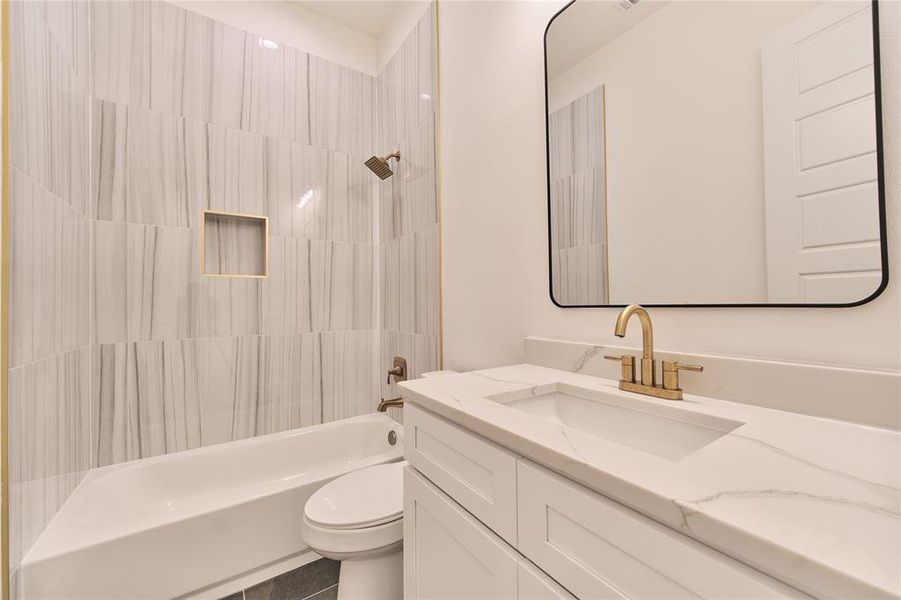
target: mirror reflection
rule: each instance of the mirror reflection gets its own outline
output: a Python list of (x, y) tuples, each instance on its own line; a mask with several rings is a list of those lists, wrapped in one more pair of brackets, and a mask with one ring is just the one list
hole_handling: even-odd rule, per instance
[(884, 284), (884, 249), (880, 229), (881, 215), (873, 15), (870, 2), (754, 1), (717, 2), (633, 0), (610, 2), (576, 0), (552, 21), (546, 34), (551, 285), (552, 299), (561, 306), (647, 304), (852, 304), (871, 298)]

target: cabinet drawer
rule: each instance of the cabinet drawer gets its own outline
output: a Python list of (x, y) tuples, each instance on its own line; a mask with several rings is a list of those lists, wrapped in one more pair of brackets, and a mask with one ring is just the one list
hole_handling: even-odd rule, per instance
[(404, 471), (404, 597), (419, 600), (437, 598), (508, 600), (517, 596), (518, 554), (408, 465)]
[(516, 544), (516, 466), (517, 456), (413, 404), (405, 406), (405, 457), (408, 462), (482, 522), (511, 544)]
[(675, 531), (525, 460), (520, 460), (518, 470), (518, 549), (537, 565), (578, 597), (681, 598), (797, 598), (804, 595)]

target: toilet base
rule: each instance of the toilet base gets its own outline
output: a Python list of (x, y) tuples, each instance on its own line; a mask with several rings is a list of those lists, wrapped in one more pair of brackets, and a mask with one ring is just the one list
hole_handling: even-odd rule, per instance
[(399, 547), (398, 550), (370, 557), (342, 560), (340, 568), (337, 599), (342, 600), (401, 600), (403, 596), (403, 551)]

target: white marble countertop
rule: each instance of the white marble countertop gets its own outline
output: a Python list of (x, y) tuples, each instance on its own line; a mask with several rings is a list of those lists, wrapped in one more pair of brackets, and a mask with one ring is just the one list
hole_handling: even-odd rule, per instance
[[(819, 597), (901, 597), (901, 433), (686, 394), (684, 401), (677, 403), (621, 392), (615, 381), (531, 365), (516, 365), (467, 373), (443, 374), (400, 384), (407, 399), (458, 424), (799, 589)], [(494, 394), (532, 388), (556, 381), (738, 421), (745, 424), (678, 461), (665, 459), (554, 423), (486, 398)]]

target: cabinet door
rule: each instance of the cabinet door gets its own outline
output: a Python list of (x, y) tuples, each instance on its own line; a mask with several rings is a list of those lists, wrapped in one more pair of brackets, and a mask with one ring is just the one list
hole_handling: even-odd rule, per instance
[(418, 600), (446, 598), (455, 600), (478, 599), (516, 599), (518, 571), (517, 555), (504, 543), (411, 467), (406, 466), (404, 477), (404, 597)]
[(405, 457), (412, 466), (498, 535), (512, 545), (516, 546), (516, 455), (499, 446), (411, 403), (405, 407)]
[(681, 598), (804, 598), (803, 594), (635, 512), (541, 467), (523, 460), (519, 463), (518, 486), (519, 551), (578, 596), (584, 598), (663, 598), (670, 600)]

